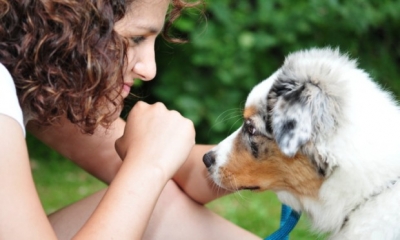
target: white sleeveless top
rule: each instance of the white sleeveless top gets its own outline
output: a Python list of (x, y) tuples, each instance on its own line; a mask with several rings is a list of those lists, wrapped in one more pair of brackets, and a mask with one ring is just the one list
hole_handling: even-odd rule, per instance
[(14, 82), (10, 74), (6, 68), (0, 62), (0, 114), (4, 114), (13, 118), (20, 124), (25, 135), (25, 128), (23, 118), (23, 113), (18, 100), (15, 87)]

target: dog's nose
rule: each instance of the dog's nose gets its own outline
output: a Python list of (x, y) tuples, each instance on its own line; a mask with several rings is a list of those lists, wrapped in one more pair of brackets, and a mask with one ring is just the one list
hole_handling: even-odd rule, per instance
[(207, 153), (203, 156), (203, 161), (206, 167), (209, 168), (215, 163), (215, 156), (213, 152), (211, 151)]

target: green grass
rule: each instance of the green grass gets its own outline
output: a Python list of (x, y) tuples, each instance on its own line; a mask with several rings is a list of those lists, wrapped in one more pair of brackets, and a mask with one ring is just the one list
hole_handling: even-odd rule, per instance
[[(38, 192), (46, 213), (50, 213), (104, 188), (106, 185), (81, 169), (74, 164), (48, 148), (28, 134), (27, 137), (28, 147), (30, 154), (33, 175)], [(270, 192), (256, 193), (246, 191), (242, 191), (216, 200), (207, 205), (208, 208), (236, 224), (252, 232), (261, 237), (266, 237), (278, 228), (279, 224), (280, 212), (281, 205), (274, 194)], [(308, 239), (325, 239), (309, 232), (307, 220), (303, 216), (298, 224), (291, 234), (291, 239), (297, 240)]]
[(32, 160), (31, 163), (33, 167), (33, 173), (36, 185), (36, 187), (45, 210), (48, 214), (95, 192), (105, 187), (105, 184), (96, 179), (68, 161), (50, 160), (46, 163), (42, 161)]
[(32, 137), (28, 134), (27, 136), (28, 148), (33, 176), (39, 196), (41, 200), (46, 213), (51, 213), (54, 211), (79, 200), (97, 191), (106, 187), (106, 185), (80, 168), (70, 161), (64, 158), (60, 155)]
[[(226, 196), (207, 205), (210, 209), (236, 224), (254, 233), (259, 236), (264, 238), (272, 233), (279, 228), (280, 218), (281, 204), (274, 193), (270, 192), (261, 192), (261, 193), (246, 191), (242, 191)], [(325, 238), (309, 231), (309, 222), (303, 215), (291, 234), (291, 239), (297, 240), (304, 239), (310, 240), (311, 239), (317, 239), (322, 240)]]

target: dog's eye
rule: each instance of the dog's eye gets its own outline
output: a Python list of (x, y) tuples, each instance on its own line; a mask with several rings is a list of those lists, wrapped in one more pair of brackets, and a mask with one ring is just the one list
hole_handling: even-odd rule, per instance
[(253, 124), (251, 120), (246, 120), (245, 124), (246, 130), (250, 135), (255, 135), (256, 133), (256, 129)]
[(254, 135), (256, 132), (256, 128), (253, 126), (249, 126), (248, 128), (248, 132), (252, 135)]

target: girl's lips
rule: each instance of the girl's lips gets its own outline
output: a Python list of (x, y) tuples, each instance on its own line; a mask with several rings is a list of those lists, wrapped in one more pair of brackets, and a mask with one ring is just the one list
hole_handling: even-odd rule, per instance
[(129, 94), (131, 89), (131, 85), (133, 84), (130, 84), (124, 83), (122, 87), (122, 90), (121, 95), (124, 97), (122, 98), (126, 98)]
[(123, 91), (129, 93), (131, 88), (131, 86), (126, 84), (124, 84), (123, 87)]

